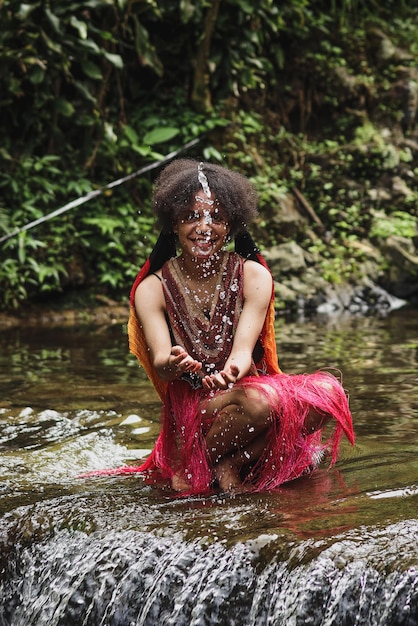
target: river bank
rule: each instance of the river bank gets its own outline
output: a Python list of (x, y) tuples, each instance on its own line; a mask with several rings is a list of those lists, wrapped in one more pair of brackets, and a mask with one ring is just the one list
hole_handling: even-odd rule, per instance
[[(311, 318), (318, 314), (323, 315), (382, 315), (405, 306), (418, 306), (418, 256), (411, 240), (400, 241), (393, 237), (386, 241), (380, 250), (368, 243), (363, 243), (363, 252), (368, 255), (361, 265), (357, 267), (356, 280), (347, 280), (332, 284), (327, 281), (303, 249), (295, 243), (287, 243), (275, 246), (263, 253), (271, 269), (275, 282), (276, 315), (280, 317), (297, 318)], [(99, 294), (69, 292), (40, 302), (27, 303), (25, 307), (15, 311), (0, 312), (0, 330), (21, 326), (32, 327), (86, 325), (108, 325), (128, 322), (129, 300), (115, 300)], [(387, 257), (382, 264), (382, 249)], [(387, 271), (381, 269), (385, 263)]]

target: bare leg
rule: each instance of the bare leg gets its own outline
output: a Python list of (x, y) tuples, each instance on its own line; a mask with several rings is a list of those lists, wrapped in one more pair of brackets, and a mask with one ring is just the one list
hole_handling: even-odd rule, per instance
[[(245, 390), (241, 388), (215, 397), (208, 405), (209, 409), (216, 417), (206, 437), (206, 443), (209, 456), (214, 466), (214, 472), (222, 490), (229, 490), (237, 488), (241, 483), (239, 472), (241, 466), (250, 460), (244, 452), (254, 440), (267, 429), (271, 420), (270, 406), (265, 396), (257, 390), (251, 389)], [(262, 453), (262, 447), (259, 447), (258, 455)], [(254, 456), (255, 452), (251, 452), (249, 456)]]
[[(253, 441), (257, 440), (259, 435), (266, 430), (271, 420), (270, 406), (263, 394), (255, 390), (246, 390), (242, 388), (219, 394), (209, 401), (204, 407), (206, 414), (212, 414), (215, 418), (206, 436), (206, 444), (208, 453), (214, 469), (214, 474), (219, 483), (220, 488), (225, 491), (236, 489), (241, 485), (240, 468), (255, 456), (255, 446), (249, 447)], [(180, 492), (189, 490), (190, 486), (183, 472), (177, 472), (172, 476), (171, 483), (173, 489)], [(259, 444), (257, 449), (259, 456), (264, 448)], [(252, 452), (245, 452), (247, 448)]]
[(302, 431), (305, 436), (311, 434), (316, 431), (324, 427), (331, 419), (331, 415), (327, 413), (320, 413), (314, 409), (310, 407), (305, 423), (303, 431)]
[(257, 461), (266, 447), (266, 430), (248, 444), (246, 447), (226, 457), (215, 465), (215, 475), (219, 483), (220, 488), (224, 491), (233, 491), (238, 489), (242, 484), (240, 473), (240, 469), (245, 465)]
[[(332, 419), (332, 415), (328, 413), (322, 413), (317, 411), (312, 407), (310, 407), (305, 423), (303, 433), (305, 436), (311, 434), (316, 431), (326, 426), (327, 423)], [(336, 394), (335, 388), (329, 380), (322, 380), (318, 385), (331, 397)]]
[[(206, 436), (206, 442), (208, 453), (214, 467), (214, 473), (222, 490), (236, 490), (241, 485), (240, 470), (244, 464), (257, 462), (266, 447), (266, 433), (272, 419), (270, 404), (266, 396), (257, 389), (249, 388), (245, 389), (239, 388), (214, 397), (207, 405), (208, 413), (212, 413), (216, 417)], [(311, 407), (306, 418), (302, 434), (306, 436), (324, 427), (331, 418), (329, 414), (321, 413)], [(273, 404), (278, 405), (279, 401), (275, 398)]]
[(238, 467), (231, 458), (225, 458), (215, 465), (214, 473), (219, 485), (220, 489), (225, 492), (238, 490), (242, 484), (239, 468)]

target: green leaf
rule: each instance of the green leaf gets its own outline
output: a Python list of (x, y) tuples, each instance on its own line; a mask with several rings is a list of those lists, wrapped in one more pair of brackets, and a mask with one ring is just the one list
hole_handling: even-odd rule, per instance
[(21, 265), (23, 265), (26, 259), (26, 255), (25, 244), (26, 233), (25, 232), (18, 234), (18, 258)]
[(37, 8), (41, 4), (38, 2), (31, 5), (22, 3), (19, 8), (19, 11), (15, 15), (19, 18), (17, 19), (25, 20), (29, 17), (31, 12)]
[(60, 21), (60, 19), (48, 9), (45, 9), (45, 13), (53, 28), (58, 34), (61, 34)]
[(58, 113), (59, 113), (65, 117), (70, 117), (74, 114), (75, 110), (73, 105), (67, 100), (63, 98), (59, 98), (55, 100), (55, 107)]
[(44, 30), (41, 29), (40, 33), (48, 48), (60, 56), (62, 55), (62, 48), (60, 44), (54, 41), (46, 34)]
[(91, 52), (95, 53), (100, 55), (101, 51), (100, 47), (96, 44), (96, 42), (91, 39), (87, 39), (85, 40), (79, 40), (78, 45), (82, 48), (84, 48), (90, 52)]
[(104, 216), (100, 217), (84, 218), (83, 220), (84, 224), (90, 225), (98, 227), (102, 235), (113, 235), (115, 230), (124, 226), (120, 219), (109, 217)]
[(144, 135), (143, 142), (146, 144), (152, 145), (165, 142), (170, 140), (179, 134), (180, 132), (179, 128), (169, 127), (161, 127), (152, 130)]
[(115, 67), (122, 69), (124, 66), (124, 64), (121, 56), (117, 54), (113, 54), (106, 52), (108, 51), (103, 51), (103, 54), (108, 61)]
[(88, 34), (88, 30), (87, 25), (85, 22), (78, 20), (75, 16), (71, 16), (70, 20), (70, 24), (77, 30), (80, 38), (84, 40), (87, 39)]
[(133, 16), (135, 35), (135, 49), (141, 64), (145, 66), (149, 65), (158, 76), (162, 77), (164, 72), (164, 68), (159, 58), (155, 47), (151, 44), (148, 32), (139, 21), (136, 16)]
[(193, 16), (195, 12), (195, 8), (193, 4), (190, 0), (181, 0), (180, 5), (180, 7), (181, 19), (183, 23), (188, 23)]
[[(81, 95), (93, 104), (95, 104), (96, 100), (94, 96), (87, 88), (86, 84), (84, 84), (80, 81), (74, 81), (73, 85)], [(93, 120), (91, 120), (91, 123), (93, 123)]]
[(39, 65), (35, 65), (32, 69), (29, 74), (29, 79), (31, 83), (36, 85), (41, 84), (44, 80), (45, 76), (45, 72), (43, 68)]
[(129, 140), (131, 144), (137, 144), (139, 140), (137, 132), (130, 126), (126, 125), (123, 130), (124, 134)]
[(155, 160), (160, 160), (164, 158), (164, 155), (161, 154), (151, 149), (150, 145), (132, 145), (131, 148), (134, 151), (144, 157)]
[(94, 80), (102, 80), (103, 76), (101, 70), (94, 62), (87, 60), (82, 63), (82, 67), (85, 74), (90, 78)]
[(252, 15), (254, 11), (254, 4), (251, 2), (246, 1), (248, 0), (237, 0), (237, 2), (236, 2), (242, 11), (247, 14)]
[[(12, 160), (12, 158), (8, 151), (3, 147), (0, 146), (0, 157), (3, 159), (10, 161)], [(2, 184), (7, 184), (7, 181), (4, 183)]]

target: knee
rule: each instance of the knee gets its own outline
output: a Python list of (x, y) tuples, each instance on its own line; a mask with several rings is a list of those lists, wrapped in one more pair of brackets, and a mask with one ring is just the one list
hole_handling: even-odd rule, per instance
[(247, 416), (251, 419), (251, 423), (262, 426), (267, 425), (270, 420), (271, 412), (271, 406), (267, 396), (258, 390), (251, 389), (246, 391), (242, 401), (242, 409)]
[(346, 397), (345, 392), (341, 384), (336, 377), (330, 374), (324, 374), (322, 378), (316, 381), (318, 392), (322, 394), (334, 402), (338, 402), (341, 397)]

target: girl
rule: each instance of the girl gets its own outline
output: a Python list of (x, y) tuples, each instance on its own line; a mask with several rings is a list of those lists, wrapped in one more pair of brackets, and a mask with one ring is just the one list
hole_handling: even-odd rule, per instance
[[(128, 326), (130, 349), (139, 358), (163, 401), (161, 431), (152, 454), (143, 465), (126, 470), (143, 472), (152, 482), (169, 481), (177, 492), (204, 493), (216, 486), (225, 491), (241, 489), (260, 490), (274, 488), (311, 470), (318, 464), (324, 450), (329, 449), (335, 462), (342, 433), (354, 444), (352, 420), (344, 390), (335, 377), (325, 372), (303, 375), (286, 375), (279, 370), (274, 333), (273, 279), (247, 231), (247, 226), (257, 215), (257, 199), (253, 187), (244, 176), (220, 166), (187, 159), (178, 159), (165, 168), (157, 179), (153, 199), (154, 208), (163, 229), (155, 248), (132, 287), (130, 320)], [(333, 431), (327, 442), (322, 442), (322, 430), (328, 421), (333, 421)], [(228, 251), (228, 243), (235, 238), (235, 252)]]

